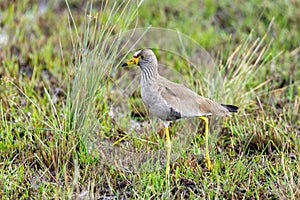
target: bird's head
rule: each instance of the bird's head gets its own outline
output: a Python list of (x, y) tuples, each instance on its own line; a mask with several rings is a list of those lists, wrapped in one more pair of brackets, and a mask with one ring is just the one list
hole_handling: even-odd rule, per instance
[(133, 55), (133, 59), (130, 60), (124, 63), (122, 66), (123, 67), (130, 65), (137, 65), (141, 67), (143, 70), (143, 68), (148, 66), (149, 65), (157, 65), (157, 59), (154, 53), (151, 49), (143, 49), (138, 51)]

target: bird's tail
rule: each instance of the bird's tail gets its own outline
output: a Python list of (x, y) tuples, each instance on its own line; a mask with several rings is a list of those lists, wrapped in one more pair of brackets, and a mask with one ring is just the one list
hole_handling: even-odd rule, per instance
[(226, 108), (229, 112), (238, 112), (238, 107), (233, 105), (229, 105), (221, 104), (222, 106)]

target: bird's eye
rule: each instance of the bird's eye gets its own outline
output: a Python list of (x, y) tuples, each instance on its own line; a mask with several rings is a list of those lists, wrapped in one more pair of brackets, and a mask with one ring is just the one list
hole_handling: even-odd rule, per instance
[(146, 57), (143, 55), (141, 55), (141, 59), (144, 59)]

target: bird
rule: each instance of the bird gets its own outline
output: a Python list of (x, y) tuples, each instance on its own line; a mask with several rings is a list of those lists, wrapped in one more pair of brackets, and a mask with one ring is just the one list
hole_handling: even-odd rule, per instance
[(171, 122), (184, 118), (189, 118), (198, 117), (204, 121), (205, 127), (205, 153), (206, 163), (208, 170), (213, 169), (209, 155), (208, 142), (208, 125), (209, 123), (208, 116), (212, 115), (217, 116), (226, 116), (233, 112), (233, 113), (238, 112), (238, 106), (222, 104), (201, 96), (183, 85), (171, 81), (160, 75), (158, 71), (158, 61), (156, 56), (151, 49), (140, 49), (134, 54), (132, 59), (122, 64), (122, 68), (129, 65), (136, 65), (140, 67), (141, 71), (141, 81), (140, 79), (141, 95), (142, 99), (151, 114), (163, 121), (165, 133), (167, 154), (166, 167), (166, 175), (169, 175), (170, 171), (171, 142), (169, 132), (169, 126)]

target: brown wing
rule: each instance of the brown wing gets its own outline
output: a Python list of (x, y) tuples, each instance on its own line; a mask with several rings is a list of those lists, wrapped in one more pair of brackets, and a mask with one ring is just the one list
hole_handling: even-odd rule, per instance
[(228, 114), (228, 110), (216, 102), (200, 96), (188, 88), (183, 85), (172, 82), (162, 77), (159, 83), (159, 92), (163, 98), (171, 108), (180, 113), (182, 117), (191, 117), (207, 115), (214, 115), (223, 116)]

